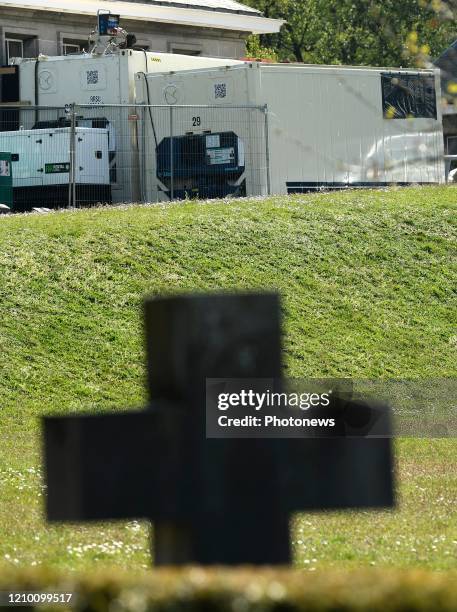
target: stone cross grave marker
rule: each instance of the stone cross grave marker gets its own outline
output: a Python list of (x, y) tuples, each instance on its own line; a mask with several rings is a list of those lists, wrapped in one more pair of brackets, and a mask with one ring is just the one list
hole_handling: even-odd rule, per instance
[(393, 503), (390, 439), (206, 439), (205, 434), (205, 378), (279, 378), (281, 374), (279, 296), (267, 294), (179, 296), (145, 301), (145, 315), (150, 403), (146, 410), (44, 418), (45, 466), (47, 485), (47, 516), (50, 521), (88, 521), (147, 517), (154, 522), (154, 564), (284, 564), (290, 562), (289, 521), (291, 514), (297, 511), (348, 508), (390, 507)]

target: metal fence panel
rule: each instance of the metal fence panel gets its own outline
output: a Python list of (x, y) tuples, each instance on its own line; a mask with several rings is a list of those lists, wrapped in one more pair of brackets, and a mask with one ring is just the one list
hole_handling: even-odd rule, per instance
[(101, 203), (152, 202), (197, 198), (219, 198), (268, 193), (269, 178), (266, 113), (264, 107), (158, 106), (93, 105), (89, 106), (71, 105), (63, 108), (13, 106), (0, 108), (0, 150), (13, 154), (14, 210), (28, 210), (37, 206), (49, 207), (88, 206)]
[(264, 108), (254, 107), (163, 106), (146, 105), (126, 107), (116, 106), (76, 107), (76, 115), (85, 118), (97, 116), (101, 119), (107, 120), (113, 145), (111, 150), (112, 202), (153, 202), (192, 198), (212, 198), (251, 194), (265, 194), (267, 190), (267, 163)]

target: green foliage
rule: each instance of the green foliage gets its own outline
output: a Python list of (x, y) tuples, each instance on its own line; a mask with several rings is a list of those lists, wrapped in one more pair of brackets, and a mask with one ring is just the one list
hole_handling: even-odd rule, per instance
[(276, 53), (272, 48), (263, 47), (260, 43), (260, 38), (256, 35), (252, 35), (247, 39), (246, 52), (247, 57), (258, 60), (265, 60), (273, 62), (277, 62), (278, 58)]
[[(359, 191), (246, 200), (103, 208), (41, 215), (19, 215), (1, 218), (0, 229), (0, 524), (0, 575), (5, 568), (44, 564), (65, 569), (82, 569), (100, 565), (144, 569), (149, 562), (148, 528), (144, 523), (122, 522), (89, 525), (46, 525), (44, 520), (39, 418), (42, 414), (125, 409), (145, 405), (145, 367), (140, 306), (144, 295), (178, 292), (269, 288), (281, 291), (284, 322), (284, 362), (291, 377), (427, 378), (453, 376), (456, 372), (456, 189), (452, 187)], [(402, 440), (397, 446), (400, 475), (400, 506), (396, 512), (357, 512), (302, 515), (293, 524), (292, 537), (296, 565), (309, 569), (369, 566), (424, 567), (443, 570), (455, 567), (457, 511), (456, 440)]]
[[(457, 576), (423, 572), (363, 571), (346, 573), (338, 572), (320, 572), (313, 574), (284, 569), (205, 569), (197, 567), (175, 570), (157, 570), (141, 577), (118, 572), (65, 576), (47, 572), (9, 573), (0, 577), (0, 589), (14, 588), (36, 592), (47, 588), (52, 592), (74, 593), (72, 606), (59, 606), (52, 609), (92, 612), (104, 612), (115, 610), (122, 612), (229, 612), (239, 610), (246, 612), (405, 612), (454, 612), (457, 595)], [(50, 607), (26, 608), (47, 612)]]
[(280, 59), (310, 63), (388, 66), (414, 66), (426, 64), (429, 59), (438, 56), (457, 37), (454, 12), (448, 3), (437, 0), (429, 3), (425, 0), (405, 0), (401, 2), (394, 0), (349, 0), (246, 0), (248, 4), (264, 12), (265, 16), (285, 19), (286, 23), (279, 34), (261, 36), (261, 44), (271, 47), (276, 51)]

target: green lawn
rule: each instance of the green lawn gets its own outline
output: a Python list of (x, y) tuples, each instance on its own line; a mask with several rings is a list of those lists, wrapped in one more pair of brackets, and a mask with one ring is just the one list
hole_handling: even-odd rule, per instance
[[(278, 289), (283, 296), (285, 365), (288, 376), (403, 378), (455, 377), (457, 360), (456, 237), (457, 190), (451, 187), (351, 192), (254, 200), (100, 209), (45, 215), (19, 215), (0, 219), (0, 295), (0, 563), (21, 566), (39, 564), (78, 569), (91, 567), (93, 562), (140, 569), (148, 563), (148, 526), (138, 523), (48, 528), (43, 520), (40, 463), (39, 416), (50, 413), (113, 409), (140, 406), (146, 401), (140, 304), (145, 293), (265, 288)], [(398, 511), (390, 512), (337, 513), (301, 515), (293, 521), (292, 537), (297, 564), (306, 568), (369, 566), (420, 566), (441, 569), (457, 567), (457, 443), (453, 440), (399, 440), (396, 447), (400, 478)]]

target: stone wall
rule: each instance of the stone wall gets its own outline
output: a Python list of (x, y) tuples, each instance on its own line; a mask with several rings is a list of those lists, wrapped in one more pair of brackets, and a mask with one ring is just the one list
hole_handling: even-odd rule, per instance
[[(84, 16), (40, 11), (0, 8), (0, 64), (6, 64), (5, 38), (17, 38), (24, 41), (24, 56), (34, 57), (41, 53), (48, 55), (62, 55), (64, 43), (85, 43), (91, 30), (95, 28), (95, 19)], [(122, 25), (127, 31), (136, 35), (137, 45), (147, 47), (149, 51), (168, 52), (182, 52), (214, 57), (241, 58), (245, 55), (245, 43), (246, 33), (232, 31), (164, 24), (147, 23), (143, 21), (132, 21), (123, 19)]]

